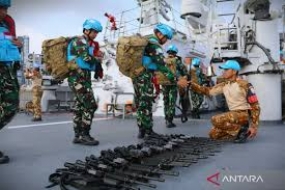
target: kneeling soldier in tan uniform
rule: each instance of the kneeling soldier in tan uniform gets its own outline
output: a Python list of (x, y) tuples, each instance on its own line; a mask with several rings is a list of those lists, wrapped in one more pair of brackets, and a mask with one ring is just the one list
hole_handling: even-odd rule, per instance
[[(251, 138), (255, 137), (257, 133), (257, 129), (259, 122), (260, 109), (257, 97), (255, 93), (252, 85), (246, 81), (238, 78), (238, 73), (240, 69), (240, 66), (238, 62), (234, 60), (229, 60), (224, 64), (219, 67), (224, 70), (223, 77), (227, 80), (212, 87), (203, 87), (191, 82), (187, 83), (191, 85), (191, 90), (203, 94), (212, 96), (220, 94), (224, 94), (227, 103), (230, 111), (225, 113), (220, 114), (213, 116), (211, 120), (213, 126), (209, 133), (210, 138), (215, 139), (234, 139), (236, 143), (240, 143), (245, 142), (248, 136)], [(187, 85), (185, 79), (181, 79), (178, 83), (178, 85), (183, 86)]]

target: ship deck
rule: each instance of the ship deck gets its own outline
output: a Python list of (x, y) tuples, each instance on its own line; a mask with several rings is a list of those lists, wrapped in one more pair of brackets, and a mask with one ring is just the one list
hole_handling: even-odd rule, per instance
[[(49, 184), (48, 179), (49, 175), (54, 172), (57, 168), (63, 167), (64, 161), (74, 162), (78, 159), (83, 159), (91, 154), (98, 155), (102, 149), (115, 148), (115, 146), (135, 144), (140, 141), (136, 138), (137, 133), (136, 121), (133, 117), (129, 117), (124, 120), (120, 118), (105, 117), (104, 115), (96, 115), (91, 134), (100, 140), (100, 146), (92, 147), (72, 144), (73, 133), (71, 121), (72, 116), (71, 113), (46, 113), (43, 117), (43, 122), (35, 123), (30, 121), (31, 116), (21, 113), (16, 116), (14, 120), (0, 132), (0, 150), (6, 153), (11, 159), (9, 164), (0, 165), (0, 190), (42, 190)], [(181, 174), (177, 177), (172, 177), (164, 176), (165, 182), (157, 182), (157, 189), (169, 190), (174, 189), (180, 190), (187, 189), (195, 189), (200, 190), (219, 189), (206, 180), (207, 177), (226, 168), (233, 171), (238, 170), (265, 171), (285, 171), (285, 140), (284, 136), (285, 132), (285, 124), (281, 123), (262, 123), (257, 138), (244, 144), (228, 144), (222, 148), (223, 151), (215, 156), (201, 161), (187, 168), (175, 168)], [(160, 133), (167, 134), (171, 133), (182, 134), (187, 134), (193, 136), (207, 136), (207, 132), (210, 127), (210, 117), (212, 113), (202, 115), (202, 120), (191, 120), (182, 124), (179, 119), (174, 120), (178, 127), (170, 129), (165, 128), (163, 117), (154, 117), (155, 125), (154, 130)], [(51, 189), (60, 189), (57, 185)]]

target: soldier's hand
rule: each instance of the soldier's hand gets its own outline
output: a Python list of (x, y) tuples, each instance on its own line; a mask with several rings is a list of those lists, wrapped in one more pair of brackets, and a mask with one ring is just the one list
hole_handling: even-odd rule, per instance
[(252, 125), (253, 126), (250, 126), (248, 130), (249, 136), (249, 138), (254, 138), (257, 134), (257, 129), (258, 131), (257, 127)]
[(144, 67), (139, 67), (141, 68), (135, 69), (134, 74), (138, 76), (138, 75), (142, 73), (145, 69)]
[(22, 47), (23, 44), (22, 43), (19, 39), (16, 38), (12, 40), (12, 43), (18, 47)]
[(99, 50), (98, 54), (98, 58), (99, 57), (103, 59), (105, 55), (105, 53), (104, 52)]
[(187, 81), (187, 79), (183, 77), (179, 78), (179, 79), (177, 83), (178, 86), (182, 88), (184, 88), (188, 87), (191, 83), (190, 81)]

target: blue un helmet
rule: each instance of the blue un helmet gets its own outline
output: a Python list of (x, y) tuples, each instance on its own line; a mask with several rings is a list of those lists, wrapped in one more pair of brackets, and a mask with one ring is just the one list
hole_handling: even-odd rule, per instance
[(7, 8), (11, 6), (11, 0), (0, 0), (0, 7), (4, 7)]
[(100, 22), (94, 19), (87, 19), (83, 24), (83, 28), (88, 30), (92, 29), (98, 32), (101, 32), (103, 28)]
[(236, 71), (240, 71), (241, 68), (239, 63), (235, 60), (227, 60), (226, 63), (220, 66), (219, 67), (219, 68), (224, 70), (229, 69), (235, 70)]
[(200, 62), (201, 62), (199, 58), (193, 58), (192, 61), (192, 65), (197, 67), (200, 66)]
[(167, 39), (171, 40), (173, 36), (173, 33), (172, 28), (167, 25), (160, 23), (156, 25), (154, 29), (157, 30), (163, 34)]
[(173, 44), (169, 46), (167, 50), (167, 53), (173, 53), (177, 54), (178, 52), (178, 48)]

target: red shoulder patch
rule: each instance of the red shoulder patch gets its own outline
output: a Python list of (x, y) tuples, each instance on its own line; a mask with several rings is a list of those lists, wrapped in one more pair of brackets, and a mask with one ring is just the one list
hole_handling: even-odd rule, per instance
[(249, 83), (248, 91), (247, 95), (247, 99), (248, 103), (253, 104), (253, 103), (257, 103), (258, 101), (257, 96), (255, 92), (254, 87)]

